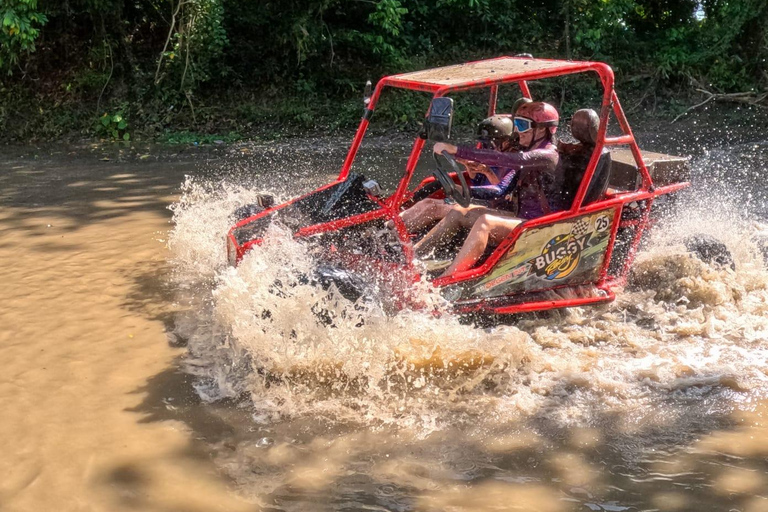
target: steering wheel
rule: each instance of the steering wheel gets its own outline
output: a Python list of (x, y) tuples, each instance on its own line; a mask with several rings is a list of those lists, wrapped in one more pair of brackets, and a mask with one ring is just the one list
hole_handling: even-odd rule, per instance
[(455, 183), (443, 166), (441, 161), (436, 153), (432, 153), (437, 168), (432, 172), (444, 189), (446, 196), (454, 199), (457, 203), (463, 207), (468, 207), (471, 200), (470, 190), (460, 165), (450, 153), (444, 150), (441, 154), (452, 170), (459, 177), (460, 187)]

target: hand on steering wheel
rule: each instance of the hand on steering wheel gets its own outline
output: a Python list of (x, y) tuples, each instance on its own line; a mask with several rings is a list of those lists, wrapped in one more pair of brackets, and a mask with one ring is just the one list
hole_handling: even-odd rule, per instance
[(451, 171), (457, 174), (461, 187), (457, 185), (443, 166), (441, 161), (438, 157), (438, 153), (432, 153), (436, 164), (436, 168), (433, 173), (442, 186), (447, 197), (454, 199), (457, 203), (463, 207), (468, 207), (471, 200), (470, 189), (464, 177), (463, 171), (458, 163), (453, 156), (447, 151), (442, 151), (441, 155), (448, 164)]

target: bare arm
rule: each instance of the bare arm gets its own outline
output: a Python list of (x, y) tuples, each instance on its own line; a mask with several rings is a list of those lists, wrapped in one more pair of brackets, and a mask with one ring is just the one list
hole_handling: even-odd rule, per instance
[(480, 174), (486, 177), (491, 185), (495, 185), (499, 183), (500, 179), (492, 170), (485, 165), (477, 162), (456, 158), (459, 162), (466, 166), (470, 179), (474, 179), (477, 174)]
[(537, 171), (548, 170), (557, 165), (558, 155), (554, 148), (537, 149), (524, 152), (501, 152), (493, 150), (478, 149), (462, 146), (457, 148), (456, 157), (481, 163), (490, 166), (494, 166), (510, 168), (517, 170), (524, 166), (526, 170)]

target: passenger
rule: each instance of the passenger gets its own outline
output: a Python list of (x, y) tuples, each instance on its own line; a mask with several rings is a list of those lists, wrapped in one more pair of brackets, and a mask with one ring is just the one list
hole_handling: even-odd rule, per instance
[[(575, 112), (571, 120), (571, 135), (579, 142), (573, 143), (558, 142), (558, 150), (561, 156), (560, 165), (564, 178), (563, 185), (561, 189), (561, 200), (564, 209), (570, 208), (572, 204), (594, 151), (596, 144), (600, 121), (597, 113), (590, 109), (583, 109)], [(585, 204), (595, 200), (604, 194), (607, 187), (610, 167), (610, 155), (604, 152), (597, 164), (591, 183), (584, 198)]]
[[(500, 191), (506, 190), (515, 176), (510, 169), (497, 166), (487, 166), (479, 162), (461, 161), (466, 165), (470, 180), (470, 193), (473, 198), (483, 200), (491, 200), (501, 195)], [(514, 126), (512, 118), (507, 116), (496, 115), (483, 120), (477, 127), (478, 139), (484, 149), (494, 152), (501, 152), (514, 151), (517, 147), (513, 140)], [(451, 210), (463, 208), (451, 202), (441, 199), (426, 198), (418, 202), (413, 206), (400, 214), (409, 232), (418, 231), (445, 217)], [(478, 205), (470, 205), (469, 209)]]
[(446, 151), (456, 156), (488, 165), (512, 168), (519, 178), (514, 191), (507, 193), (504, 199), (512, 208), (507, 209), (491, 208), (475, 208), (466, 212), (458, 210), (450, 211), (414, 248), (417, 255), (427, 254), (438, 244), (454, 234), (461, 228), (472, 228), (457, 257), (442, 276), (473, 267), (482, 255), (490, 242), (498, 243), (523, 220), (535, 218), (561, 208), (559, 203), (562, 178), (557, 175), (559, 155), (554, 141), (559, 118), (556, 108), (546, 103), (534, 102), (521, 106), (514, 119), (515, 130), (519, 137), (519, 144), (524, 150), (517, 153), (504, 153), (453, 146), (442, 143), (435, 144), (434, 151), (438, 153)]

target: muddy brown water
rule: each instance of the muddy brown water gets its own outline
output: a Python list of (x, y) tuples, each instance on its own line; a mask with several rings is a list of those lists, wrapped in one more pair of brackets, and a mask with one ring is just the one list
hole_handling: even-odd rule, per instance
[[(765, 294), (760, 269), (739, 281), (728, 274), (707, 274), (705, 292), (691, 284), (705, 269), (682, 276), (692, 299), (706, 303), (699, 310), (648, 299), (648, 290), (626, 294), (615, 308), (539, 320), (501, 331), (473, 330), (473, 342), (492, 351), (499, 336), (520, 350), (507, 356), (528, 373), (504, 373), (493, 387), (477, 387), (471, 377), (450, 375), (427, 392), (362, 399), (323, 383), (301, 382), (289, 393), (270, 393), (254, 367), (229, 381), (245, 387), (235, 397), (208, 402), (210, 383), (181, 369), (187, 352), (176, 322), (197, 312), (180, 298), (166, 242), (171, 228), (168, 206), (177, 201), (185, 175), (244, 182), (283, 168), (305, 189), (306, 168), (329, 160), (328, 175), (343, 152), (336, 139), (279, 146), (237, 146), (203, 154), (165, 152), (142, 159), (143, 150), (35, 148), (5, 149), (0, 176), (0, 447), (0, 511), (388, 510), (393, 511), (591, 510), (615, 512), (629, 510), (768, 510), (768, 400), (764, 399), (766, 367)], [(741, 195), (736, 203), (756, 213), (765, 212), (765, 194), (754, 178), (768, 162), (768, 148), (758, 139), (697, 152), (702, 181), (712, 188), (729, 182)], [(402, 322), (388, 333), (375, 317), (369, 321), (380, 337), (419, 327), (423, 336), (455, 336), (461, 326)], [(337, 398), (298, 404), (296, 396), (314, 385)], [(725, 290), (742, 292), (741, 302), (706, 298)], [(694, 359), (714, 361), (710, 372)], [(671, 151), (663, 139), (652, 149)], [(259, 405), (259, 392), (274, 403)], [(650, 363), (633, 368), (633, 357)], [(595, 384), (602, 372), (609, 383)], [(667, 261), (652, 258), (654, 269)]]

